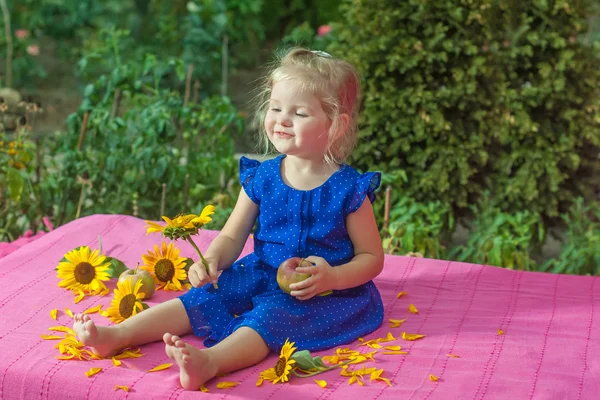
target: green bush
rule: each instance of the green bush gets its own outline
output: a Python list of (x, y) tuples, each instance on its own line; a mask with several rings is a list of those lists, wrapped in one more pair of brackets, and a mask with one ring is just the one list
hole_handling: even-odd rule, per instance
[(383, 246), (386, 253), (404, 255), (418, 252), (423, 257), (441, 259), (446, 258), (446, 247), (444, 243), (448, 243), (450, 235), (454, 229), (454, 219), (450, 205), (438, 201), (425, 204), (419, 203), (408, 197), (402, 197), (400, 201), (393, 206), (390, 211), (390, 224), (388, 232), (384, 232), (384, 235), (390, 235), (383, 240)]
[(537, 213), (527, 210), (512, 213), (504, 212), (491, 204), (491, 200), (486, 194), (479, 203), (477, 207), (472, 207), (474, 218), (470, 225), (468, 241), (465, 245), (454, 247), (450, 253), (450, 258), (471, 263), (493, 265), (510, 269), (531, 270), (535, 268), (535, 262), (531, 255), (538, 251), (545, 240), (545, 231), (541, 216)]
[(542, 266), (541, 270), (559, 273), (575, 274), (584, 275), (600, 275), (600, 206), (596, 204), (585, 205), (583, 198), (578, 198), (567, 214), (561, 215), (566, 225), (566, 230), (565, 239), (562, 245), (560, 256), (556, 259), (549, 260)]
[(351, 161), (361, 169), (405, 170), (408, 184), (394, 188), (419, 201), (448, 201), (456, 208), (463, 208), (477, 201), (486, 189), (491, 189), (496, 207), (511, 213), (525, 209), (550, 217), (556, 216), (578, 193), (590, 193), (592, 176), (599, 173), (596, 159), (600, 145), (600, 98), (598, 91), (600, 76), (598, 45), (586, 46), (579, 37), (585, 33), (590, 1), (573, 4), (563, 1), (439, 1), (435, 2), (379, 0), (345, 1), (341, 9), (343, 22), (334, 25), (335, 41), (327, 48), (330, 53), (346, 58), (358, 66), (365, 80), (359, 146)]

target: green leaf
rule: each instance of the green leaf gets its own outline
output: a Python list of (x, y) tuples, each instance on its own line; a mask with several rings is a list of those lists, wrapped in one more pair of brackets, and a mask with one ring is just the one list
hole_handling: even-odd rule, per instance
[(308, 350), (302, 350), (296, 352), (292, 354), (291, 359), (293, 359), (298, 367), (306, 371), (316, 369), (318, 370), (327, 368), (323, 363), (320, 356), (312, 357)]
[(109, 276), (112, 278), (118, 278), (122, 273), (128, 269), (128, 267), (121, 261), (115, 258), (111, 257), (107, 257), (106, 260), (110, 262), (109, 269)]
[(189, 271), (189, 269), (194, 263), (194, 261), (190, 258), (186, 258), (185, 260), (185, 264), (184, 269), (186, 271), (186, 275)]
[(21, 197), (24, 185), (24, 181), (23, 178), (17, 169), (13, 168), (8, 168), (7, 173), (7, 178), (10, 198), (15, 202), (19, 202)]

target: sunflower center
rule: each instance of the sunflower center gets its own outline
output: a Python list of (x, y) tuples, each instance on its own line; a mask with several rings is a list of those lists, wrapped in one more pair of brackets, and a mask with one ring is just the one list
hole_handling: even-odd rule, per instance
[(81, 284), (89, 284), (95, 277), (95, 269), (90, 263), (86, 262), (81, 262), (74, 268), (74, 275), (77, 282)]
[(119, 312), (122, 317), (126, 319), (130, 317), (132, 315), (135, 304), (137, 299), (135, 295), (133, 294), (126, 294), (121, 300), (119, 306)]
[(155, 268), (154, 268), (157, 279), (163, 282), (170, 282), (173, 277), (174, 277), (175, 273), (175, 269), (174, 265), (172, 261), (168, 259), (161, 259), (155, 264)]
[(279, 377), (283, 376), (285, 372), (285, 368), (287, 363), (285, 358), (284, 357), (280, 357), (277, 362), (275, 366), (275, 371), (277, 376)]

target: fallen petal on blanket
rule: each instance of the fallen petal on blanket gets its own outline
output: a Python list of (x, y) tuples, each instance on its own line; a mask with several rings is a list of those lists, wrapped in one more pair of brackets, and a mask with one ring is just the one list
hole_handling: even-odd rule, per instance
[(94, 367), (96, 368), (92, 368), (85, 373), (86, 376), (89, 377), (90, 377), (102, 371), (102, 368)]
[(391, 328), (395, 328), (400, 327), (402, 323), (406, 321), (406, 319), (397, 320), (395, 319), (390, 319), (389, 322), (390, 322), (390, 326)]
[(429, 380), (431, 381), (435, 381), (434, 382), (439, 380), (440, 379), (436, 376), (431, 374), (429, 376)]
[(125, 392), (129, 392), (130, 390), (131, 389), (127, 386), (117, 385), (116, 384), (114, 388), (115, 392), (117, 390), (124, 390)]
[(411, 303), (408, 308), (409, 312), (414, 313), (412, 314), (417, 314), (419, 313), (417, 308)]
[(399, 298), (403, 296), (408, 294), (407, 292), (403, 291), (402, 291), (397, 294), (397, 298)]
[(225, 389), (237, 386), (238, 384), (239, 386), (239, 382), (233, 382), (224, 381), (217, 383), (216, 387), (220, 389)]
[(402, 335), (402, 339), (410, 341), (412, 341), (420, 339), (426, 336), (427, 335), (419, 334), (409, 334), (405, 332), (403, 332)]
[(57, 314), (58, 310), (56, 309), (52, 309), (50, 312), (50, 316), (52, 319), (57, 320)]
[(324, 380), (314, 380), (317, 385), (318, 385), (322, 388), (326, 388), (327, 386), (327, 382)]
[(104, 305), (100, 304), (96, 306), (85, 310), (83, 313), (86, 314), (96, 313), (100, 311)]
[(173, 364), (174, 363), (166, 363), (157, 366), (147, 371), (148, 372), (155, 372), (163, 370), (170, 368)]

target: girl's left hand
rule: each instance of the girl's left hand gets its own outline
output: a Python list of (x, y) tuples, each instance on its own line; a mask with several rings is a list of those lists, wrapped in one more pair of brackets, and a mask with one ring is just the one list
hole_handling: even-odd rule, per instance
[(313, 263), (313, 266), (307, 267), (297, 267), (295, 272), (302, 273), (307, 273), (312, 276), (300, 282), (290, 285), (291, 292), (290, 294), (300, 300), (307, 300), (315, 296), (332, 289), (335, 278), (335, 272), (333, 267), (323, 258), (314, 256), (308, 256), (305, 260)]

